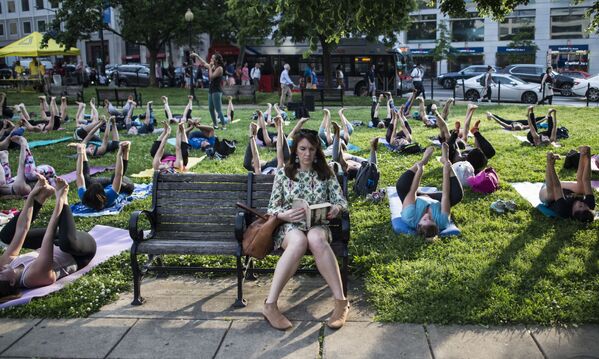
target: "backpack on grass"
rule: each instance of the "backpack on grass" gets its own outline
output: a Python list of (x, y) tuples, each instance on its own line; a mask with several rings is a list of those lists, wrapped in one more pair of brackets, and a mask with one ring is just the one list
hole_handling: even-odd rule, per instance
[(356, 194), (361, 196), (365, 196), (373, 192), (377, 189), (380, 173), (378, 170), (377, 165), (368, 161), (363, 161), (360, 168), (357, 173), (356, 178), (353, 189)]

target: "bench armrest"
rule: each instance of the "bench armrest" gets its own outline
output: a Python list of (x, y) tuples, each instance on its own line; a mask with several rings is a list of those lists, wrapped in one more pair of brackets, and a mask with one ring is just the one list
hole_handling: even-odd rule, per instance
[[(156, 225), (153, 214), (146, 210), (138, 211), (131, 212), (129, 223), (129, 234), (134, 242), (140, 242), (146, 239), (151, 238), (155, 235), (155, 231)], [(150, 223), (151, 227), (151, 231), (148, 237), (144, 238), (143, 230), (138, 230), (138, 224), (139, 218), (142, 214), (146, 216)]]
[(241, 243), (243, 239), (243, 235), (246, 229), (246, 220), (245, 213), (241, 211), (237, 213), (235, 220), (235, 236), (239, 243)]

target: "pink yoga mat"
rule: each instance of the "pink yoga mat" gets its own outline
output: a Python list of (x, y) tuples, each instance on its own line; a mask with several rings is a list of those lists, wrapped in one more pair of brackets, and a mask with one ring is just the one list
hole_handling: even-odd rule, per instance
[(61, 289), (67, 284), (72, 282), (88, 272), (96, 266), (105, 261), (111, 257), (131, 248), (132, 241), (127, 230), (101, 225), (96, 225), (89, 233), (93, 236), (97, 244), (97, 251), (95, 256), (87, 266), (80, 270), (68, 276), (62, 278), (53, 284), (48, 286), (37, 288), (24, 290), (20, 298), (1, 304), (0, 309), (29, 303), (34, 297), (41, 297)]
[[(90, 175), (93, 175), (99, 173), (104, 172), (108, 170), (114, 169), (114, 166), (107, 166), (109, 167), (101, 166), (92, 166), (94, 167), (90, 167)], [(58, 176), (65, 180), (69, 183), (74, 182), (76, 179), (76, 171), (75, 171), (62, 175)]]

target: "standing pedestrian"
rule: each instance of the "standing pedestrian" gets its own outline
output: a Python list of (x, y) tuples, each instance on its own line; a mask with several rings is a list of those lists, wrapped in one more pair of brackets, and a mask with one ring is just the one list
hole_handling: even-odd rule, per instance
[(413, 98), (417, 98), (420, 94), (422, 95), (423, 99), (426, 99), (425, 90), (423, 85), (423, 81), (424, 71), (420, 63), (415, 63), (412, 71), (410, 74), (413, 80), (413, 85), (416, 92)]
[(208, 68), (209, 87), (208, 108), (213, 124), (214, 130), (219, 128), (215, 114), (215, 110), (221, 123), (223, 130), (226, 130), (225, 121), (221, 106), (222, 104), (222, 89), (221, 84), (224, 73), (224, 62), (221, 53), (214, 53), (211, 58), (209, 63), (193, 52), (190, 56), (198, 58), (201, 65)]
[(548, 66), (546, 71), (542, 78), (541, 85), (538, 91), (543, 93), (543, 97), (538, 103), (539, 105), (544, 104), (546, 100), (551, 106), (554, 93), (553, 90), (553, 81), (554, 83), (552, 66)]
[(373, 63), (370, 70), (367, 74), (368, 84), (368, 95), (371, 96), (375, 96), (376, 94), (376, 81), (375, 66)]
[(280, 105), (281, 108), (286, 108), (288, 103), (292, 98), (292, 93), (291, 89), (295, 86), (289, 75), (290, 65), (286, 63), (284, 66), (284, 70), (281, 72), (280, 79), (281, 92)]
[(488, 102), (491, 102), (492, 90), (491, 86), (494, 82), (492, 76), (493, 69), (492, 66), (487, 66), (487, 71), (484, 76), (483, 80), (484, 90), (484, 94), (482, 98), (482, 100), (487, 99)]
[(338, 65), (336, 69), (336, 75), (337, 89), (343, 89), (344, 87), (344, 75), (342, 65)]
[(248, 63), (246, 62), (242, 68), (241, 71), (241, 82), (242, 86), (246, 86), (250, 85), (250, 78), (249, 74)]
[(260, 63), (255, 63), (255, 65), (252, 69), (250, 73), (251, 80), (256, 92), (259, 90), (259, 84), (261, 76)]

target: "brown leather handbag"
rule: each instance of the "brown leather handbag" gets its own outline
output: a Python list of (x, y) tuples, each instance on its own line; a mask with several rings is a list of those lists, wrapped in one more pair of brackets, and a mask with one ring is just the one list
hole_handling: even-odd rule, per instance
[(246, 229), (243, 235), (242, 245), (244, 254), (257, 259), (262, 259), (272, 251), (274, 245), (272, 236), (275, 230), (284, 222), (275, 215), (263, 214), (258, 213), (256, 210), (238, 202), (236, 205), (244, 210), (257, 216), (258, 218), (253, 222)]

